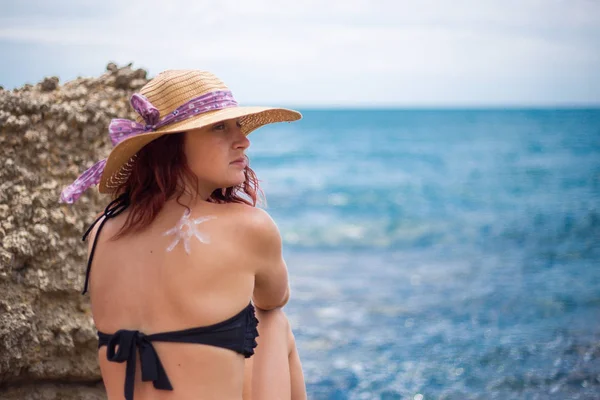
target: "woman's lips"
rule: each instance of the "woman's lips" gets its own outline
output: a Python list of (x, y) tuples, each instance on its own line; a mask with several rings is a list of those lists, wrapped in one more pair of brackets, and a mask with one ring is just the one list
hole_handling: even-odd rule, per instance
[(235, 160), (230, 164), (234, 165), (239, 166), (243, 168), (244, 168), (247, 166), (247, 162), (245, 158), (240, 158)]

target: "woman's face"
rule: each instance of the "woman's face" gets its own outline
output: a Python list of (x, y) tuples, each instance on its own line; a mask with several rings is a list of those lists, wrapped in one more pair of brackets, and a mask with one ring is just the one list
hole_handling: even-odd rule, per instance
[(243, 183), (245, 179), (244, 170), (247, 164), (245, 153), (250, 144), (250, 140), (241, 132), (239, 119), (231, 119), (196, 130), (185, 133), (184, 142), (184, 150), (188, 165), (198, 178), (200, 185), (210, 193), (215, 189), (231, 187)]

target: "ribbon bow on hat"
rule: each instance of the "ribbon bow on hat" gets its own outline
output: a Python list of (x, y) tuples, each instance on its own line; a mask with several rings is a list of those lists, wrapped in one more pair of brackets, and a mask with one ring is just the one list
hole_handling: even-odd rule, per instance
[[(163, 126), (178, 122), (208, 111), (238, 106), (230, 91), (220, 90), (208, 93), (190, 100), (160, 119), (160, 112), (146, 97), (138, 93), (132, 95), (130, 102), (135, 111), (143, 118), (145, 124), (140, 123), (126, 119), (112, 119), (109, 125), (109, 135), (113, 146), (133, 136), (155, 131)], [(60, 198), (60, 202), (72, 204), (78, 199), (85, 190), (91, 186), (99, 183), (107, 161), (106, 159), (98, 162), (84, 172), (71, 184), (62, 191)]]

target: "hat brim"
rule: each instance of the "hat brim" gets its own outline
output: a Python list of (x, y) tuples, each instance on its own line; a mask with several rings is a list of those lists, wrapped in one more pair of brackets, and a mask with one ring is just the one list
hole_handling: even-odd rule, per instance
[(109, 193), (125, 179), (127, 178), (129, 171), (123, 168), (137, 152), (147, 144), (165, 134), (177, 133), (199, 129), (228, 119), (241, 118), (242, 132), (246, 135), (258, 128), (268, 124), (280, 122), (291, 122), (301, 119), (302, 115), (298, 112), (293, 110), (282, 108), (251, 106), (253, 107), (232, 107), (203, 113), (183, 121), (169, 125), (158, 131), (141, 134), (130, 137), (117, 144), (108, 157), (99, 184), (99, 193)]

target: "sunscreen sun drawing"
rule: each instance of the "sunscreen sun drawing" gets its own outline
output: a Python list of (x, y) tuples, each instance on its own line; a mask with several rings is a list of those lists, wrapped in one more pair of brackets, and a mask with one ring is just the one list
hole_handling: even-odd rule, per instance
[(211, 216), (200, 217), (196, 219), (189, 219), (190, 212), (187, 208), (176, 226), (163, 233), (163, 236), (175, 235), (175, 239), (167, 248), (167, 252), (173, 251), (181, 239), (183, 241), (185, 250), (188, 255), (190, 254), (190, 240), (194, 235), (201, 243), (210, 244), (210, 238), (206, 235), (199, 232), (197, 225), (208, 220), (214, 219), (217, 217)]

